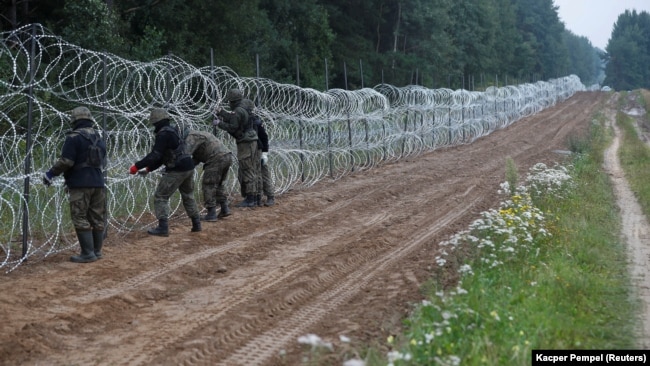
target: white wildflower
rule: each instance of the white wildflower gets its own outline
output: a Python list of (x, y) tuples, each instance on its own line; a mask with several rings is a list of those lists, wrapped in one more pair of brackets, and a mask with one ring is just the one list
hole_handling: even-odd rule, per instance
[(462, 264), (459, 269), (459, 273), (473, 275), (473, 272), (471, 266), (468, 264)]
[(365, 366), (365, 361), (356, 359), (352, 359), (344, 362), (342, 366)]
[(320, 337), (314, 334), (308, 334), (305, 336), (300, 336), (298, 339), (298, 343), (310, 345), (313, 347), (323, 347), (332, 350), (333, 348), (332, 344), (328, 342), (324, 342)]

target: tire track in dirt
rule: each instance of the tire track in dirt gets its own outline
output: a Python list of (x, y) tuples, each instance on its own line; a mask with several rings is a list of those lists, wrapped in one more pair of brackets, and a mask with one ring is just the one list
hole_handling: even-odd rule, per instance
[[(221, 246), (207, 249), (184, 257), (175, 261), (159, 263), (160, 267), (155, 269), (130, 278), (123, 282), (111, 287), (104, 287), (100, 290), (86, 294), (85, 296), (73, 296), (68, 298), (68, 300), (84, 304), (105, 299), (111, 297), (117, 296), (125, 292), (136, 289), (143, 286), (161, 276), (177, 269), (207, 258), (216, 255), (248, 245), (257, 238), (279, 230), (285, 230), (288, 228), (284, 227), (254, 232), (239, 240), (233, 241)], [(292, 226), (300, 226), (323, 215), (339, 210), (351, 203), (348, 201), (342, 201), (331, 206), (320, 212), (316, 213), (290, 224)], [(360, 198), (371, 194), (375, 191), (369, 191), (360, 194)]]
[[(167, 346), (173, 345), (186, 334), (203, 327), (222, 316), (228, 311), (237, 308), (250, 301), (254, 294), (265, 290), (275, 284), (279, 284), (305, 270), (310, 265), (303, 263), (284, 265), (283, 268), (274, 272), (255, 274), (255, 281), (238, 288), (226, 298), (211, 304), (207, 307), (201, 307), (193, 306), (183, 299), (176, 301), (184, 304), (190, 315), (179, 318), (167, 318), (157, 324), (153, 327), (140, 330), (134, 330), (133, 340), (123, 347), (126, 349), (133, 348), (129, 353), (135, 356), (129, 359), (112, 360), (110, 355), (103, 356), (110, 362), (126, 362), (132, 364), (148, 363), (145, 359), (148, 355), (156, 355)], [(359, 226), (367, 226), (370, 230), (376, 225), (393, 218), (384, 214), (357, 220), (361, 223), (355, 223), (345, 232), (338, 231), (335, 235), (326, 236), (315, 241), (311, 239), (307, 242), (297, 245), (302, 248), (299, 253), (304, 252), (306, 247), (317, 250), (316, 242), (326, 246), (328, 242), (337, 242), (341, 236), (350, 242), (357, 241), (366, 231), (358, 231)], [(309, 220), (318, 220), (327, 213), (333, 216), (342, 208), (354, 202), (345, 200), (334, 204), (322, 212), (303, 219), (290, 226), (302, 226)], [(125, 295), (126, 290), (133, 290), (130, 286), (120, 287), (121, 291), (115, 291), (115, 288), (100, 293), (103, 300), (108, 292), (111, 297), (122, 296), (132, 303), (138, 303), (137, 295)], [(281, 254), (285, 263), (301, 259), (285, 251)], [(163, 305), (157, 303), (155, 313), (170, 313), (170, 309)], [(215, 280), (211, 285), (220, 286), (224, 292), (233, 287)], [(378, 189), (368, 189), (364, 194), (357, 194), (356, 197), (363, 199), (368, 195), (375, 193)], [(344, 268), (348, 270), (356, 266), (354, 258), (350, 258)], [(147, 342), (146, 333), (155, 332), (160, 335)], [(182, 263), (191, 264), (193, 258), (203, 257), (199, 255), (192, 255)], [(232, 245), (240, 244), (239, 250), (246, 250), (245, 243), (238, 241)], [(88, 303), (99, 300), (88, 301), (88, 298), (92, 299), (95, 295), (80, 298)], [(321, 280), (331, 280), (337, 276), (322, 276)], [(306, 297), (313, 288), (308, 288), (300, 298)], [(163, 271), (146, 272), (146, 278), (151, 278), (150, 273), (159, 273)], [(263, 232), (255, 232), (252, 236), (262, 236)], [(246, 323), (248, 327), (257, 328), (255, 324)], [(213, 248), (208, 251), (213, 252), (220, 248)], [(394, 207), (404, 203), (395, 202)], [(109, 338), (113, 335), (108, 333), (105, 337)], [(282, 230), (291, 230), (288, 226)], [(456, 180), (450, 184), (458, 184)], [(297, 302), (298, 298), (294, 298), (293, 302)], [(355, 230), (354, 236), (350, 233)], [(70, 311), (70, 306), (65, 309)], [(74, 296), (70, 300), (75, 301)], [(364, 254), (369, 255), (369, 251)]]
[[(558, 111), (549, 117), (551, 118), (561, 118), (566, 121), (570, 121), (571, 119), (590, 118), (598, 105), (603, 103), (604, 97), (597, 99), (595, 99), (586, 105), (580, 105), (580, 108), (566, 108)], [(570, 130), (573, 126), (569, 123), (562, 125), (560, 129), (557, 130), (552, 139), (556, 144), (558, 141), (558, 139), (565, 139), (567, 135), (567, 130)], [(563, 115), (560, 116), (561, 111)], [(573, 104), (569, 105), (573, 107)], [(574, 102), (578, 103), (578, 101)], [(575, 106), (579, 105), (577, 104)]]
[[(477, 199), (473, 202), (449, 213), (439, 220), (435, 226), (414, 234), (407, 243), (387, 253), (374, 262), (368, 262), (346, 277), (345, 281), (336, 285), (333, 289), (323, 292), (306, 306), (301, 307), (299, 311), (291, 313), (291, 317), (280, 323), (280, 326), (255, 337), (218, 364), (226, 366), (233, 365), (262, 365), (281, 350), (284, 346), (304, 334), (309, 327), (326, 317), (329, 313), (335, 310), (357, 293), (372, 280), (391, 266), (411, 253), (420, 245), (428, 240), (442, 228), (466, 214), (475, 206)], [(190, 358), (193, 364), (200, 360), (196, 357)], [(209, 354), (203, 351), (203, 355)]]
[[(312, 259), (308, 264), (300, 260), (304, 251), (316, 251), (335, 242), (339, 246), (353, 245), (365, 236), (376, 237), (368, 233), (372, 231), (380, 231), (383, 223), (396, 220), (395, 216), (387, 213), (404, 202), (400, 202), (385, 208), (377, 214), (364, 215), (364, 219), (359, 219), (360, 224), (346, 224), (344, 231), (340, 229), (333, 233), (324, 233), (319, 237), (313, 236), (296, 246), (300, 248), (296, 253), (284, 250), (279, 257), (281, 268), (266, 274), (258, 273), (254, 282), (247, 284), (235, 293), (229, 294), (228, 298), (211, 306), (216, 312), (201, 308), (201, 312), (209, 312), (208, 316), (188, 317), (182, 323), (170, 322), (161, 325), (162, 329), (173, 329), (173, 336), (151, 342), (153, 349), (146, 348), (144, 354), (157, 355), (168, 346), (179, 342), (186, 344), (183, 338), (196, 339), (211, 339), (192, 346), (198, 347), (192, 353), (186, 349), (181, 353), (184, 357), (180, 359), (172, 356), (173, 364), (186, 364), (188, 358), (194, 360), (207, 357), (227, 345), (243, 341), (262, 328), (268, 317), (275, 318), (290, 308), (299, 306), (311, 300), (314, 295), (331, 286), (347, 276), (365, 263), (373, 263), (385, 249), (381, 247), (368, 249), (360, 253), (353, 253), (343, 262), (338, 262), (323, 271), (309, 283), (285, 296), (271, 297), (265, 307), (265, 312), (256, 317), (247, 317), (237, 320), (235, 325), (225, 326), (223, 319), (236, 318), (240, 309), (250, 303), (255, 303), (254, 299), (262, 292), (273, 293), (280, 291), (293, 279), (302, 277), (301, 273), (308, 272), (316, 262)], [(148, 360), (130, 359), (128, 364), (158, 364), (161, 359)], [(207, 329), (220, 329), (208, 337), (202, 334)], [(196, 331), (200, 334), (190, 334)], [(187, 352), (190, 356), (184, 356)]]
[[(301, 296), (300, 294), (282, 298), (281, 301), (269, 306), (266, 314), (277, 318), (289, 308), (293, 305), (301, 305), (301, 298), (308, 300), (314, 298), (308, 293), (312, 292), (317, 294), (324, 288), (329, 288), (328, 282), (335, 283), (343, 278), (347, 278), (359, 268), (363, 264), (376, 262), (378, 253), (363, 252), (363, 254), (359, 254), (354, 258), (348, 258), (345, 264), (339, 264), (327, 272), (320, 273), (317, 280), (312, 284), (299, 291), (306, 296)], [(217, 334), (207, 336), (205, 335), (201, 336), (193, 335), (191, 339), (201, 338), (202, 339), (216, 339), (216, 341), (203, 341), (198, 343), (202, 346), (194, 344), (196, 348), (191, 354), (182, 358), (174, 357), (172, 364), (196, 364), (197, 360), (206, 358), (211, 356), (226, 344), (239, 340), (243, 337), (248, 338), (252, 336), (251, 331), (255, 330), (256, 332), (260, 330), (259, 323), (251, 324), (251, 319), (246, 318), (236, 329), (224, 331), (222, 326)], [(353, 242), (357, 241), (365, 234), (360, 233), (355, 237), (347, 241)], [(386, 220), (374, 220), (371, 224), (375, 224)], [(468, 189), (464, 194), (466, 195), (472, 189)], [(212, 359), (221, 359), (221, 357), (215, 357)], [(157, 365), (160, 362), (152, 362)], [(384, 261), (380, 258), (379, 262)], [(430, 220), (425, 218), (426, 222)], [(189, 358), (191, 362), (187, 361)]]
[[(133, 365), (138, 364), (158, 364), (142, 358), (146, 357), (157, 356), (159, 352), (178, 342), (192, 332), (205, 328), (230, 312), (250, 302), (259, 293), (265, 291), (298, 275), (309, 267), (311, 263), (299, 262), (303, 249), (298, 253), (290, 253), (284, 252), (285, 257), (284, 262), (289, 264), (256, 277), (255, 281), (247, 284), (237, 289), (226, 298), (213, 304), (208, 308), (202, 308), (200, 314), (187, 316), (177, 322), (167, 322), (160, 325), (160, 329), (166, 336), (157, 339), (144, 347), (144, 351), (138, 358), (127, 360), (127, 364)], [(219, 334), (219, 338), (227, 343), (229, 339), (238, 339), (252, 331), (258, 328), (259, 324), (253, 319), (249, 318), (247, 322), (239, 329), (233, 332)], [(330, 235), (311, 242), (309, 246), (311, 250), (316, 250), (320, 247), (325, 246), (331, 241), (335, 241), (341, 236), (350, 235), (350, 232), (338, 232), (337, 235)], [(291, 297), (290, 301), (297, 304), (302, 302), (317, 288), (307, 288)], [(380, 213), (363, 225), (368, 230), (374, 225), (389, 219), (389, 216), (384, 213)], [(321, 283), (329, 281), (337, 275), (330, 274), (319, 279)], [(340, 272), (347, 268), (342, 266), (334, 270)], [(366, 230), (361, 230), (354, 235), (363, 235)], [(349, 265), (354, 266), (358, 260), (354, 260)], [(273, 314), (273, 308), (268, 312)], [(214, 282), (215, 286), (220, 284)]]
[[(123, 293), (143, 286), (168, 273), (193, 263), (238, 247), (259, 237), (286, 228), (272, 228), (268, 230), (253, 232), (246, 237), (225, 246), (216, 248), (212, 247), (197, 253), (193, 253), (175, 261), (159, 261), (153, 270), (133, 276), (126, 276), (125, 280), (114, 284), (116, 277), (111, 277), (95, 284), (98, 290), (89, 292), (82, 296), (75, 293), (67, 297), (61, 298), (62, 302), (70, 301), (85, 304), (121, 295)], [(317, 217), (342, 209), (351, 203), (348, 201), (342, 201), (333, 204), (320, 211), (298, 219), (289, 225), (299, 226)], [(170, 237), (164, 238), (160, 237), (144, 236), (150, 244), (165, 246), (177, 239)], [(91, 270), (90, 265), (79, 269), (81, 275), (85, 275)], [(358, 193), (358, 197), (362, 199), (366, 196), (370, 195), (375, 191), (366, 191)], [(56, 281), (60, 284), (66, 281), (66, 277), (54, 277), (51, 281)], [(65, 306), (59, 306), (57, 313), (64, 313), (68, 311)], [(75, 268), (74, 264), (64, 263), (65, 267)]]

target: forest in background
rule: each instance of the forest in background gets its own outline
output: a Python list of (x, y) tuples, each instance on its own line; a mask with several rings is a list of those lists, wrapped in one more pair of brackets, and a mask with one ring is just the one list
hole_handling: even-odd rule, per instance
[(644, 11), (640, 12), (627, 10), (620, 14), (615, 24), (607, 46), (606, 63), (606, 78), (603, 82), (617, 90), (630, 90), (642, 88), (646, 89), (650, 88), (650, 14)]
[[(414, 84), (432, 88), (472, 89), (487, 85), (533, 82), (575, 73), (586, 86), (603, 83), (604, 61), (610, 61), (613, 69), (607, 68), (608, 79), (614, 88), (619, 76), (629, 80), (624, 58), (615, 57), (613, 50), (630, 53), (640, 52), (639, 46), (631, 50), (628, 45), (643, 41), (650, 46), (650, 37), (627, 30), (620, 19), (616, 26), (626, 38), (625, 44), (607, 46), (609, 53), (592, 46), (587, 38), (573, 34), (561, 23), (553, 0), (302, 0), (243, 0), (237, 1), (201, 0), (1, 0), (2, 8), (1, 26), (4, 32), (32, 23), (40, 23), (67, 41), (92, 50), (109, 52), (127, 59), (149, 61), (171, 53), (198, 67), (207, 65), (228, 66), (241, 76), (256, 76), (319, 90), (330, 88), (354, 89), (384, 83), (400, 86)], [(630, 23), (646, 22), (647, 13), (638, 21), (639, 14), (629, 13)], [(639, 67), (635, 74), (649, 74), (649, 70)], [(638, 65), (647, 65), (646, 58), (638, 58)]]

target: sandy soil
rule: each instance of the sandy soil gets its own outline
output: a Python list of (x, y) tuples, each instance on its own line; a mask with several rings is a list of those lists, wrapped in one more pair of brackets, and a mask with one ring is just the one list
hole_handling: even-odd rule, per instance
[[(388, 335), (400, 333), (402, 320), (422, 297), (420, 287), (433, 275), (439, 242), (467, 226), (480, 212), (498, 205), (497, 187), (505, 178), (505, 159), (512, 156), (522, 175), (536, 162), (551, 164), (566, 157), (556, 151), (567, 149), (567, 136), (582, 134), (588, 128), (593, 112), (605, 104), (610, 95), (597, 92), (581, 92), (562, 103), (468, 145), (439, 150), (312, 187), (282, 195), (274, 208), (235, 209), (234, 215), (215, 223), (204, 223), (204, 231), (191, 234), (188, 220), (173, 222), (169, 238), (150, 237), (144, 232), (109, 237), (102, 261), (79, 265), (67, 261), (74, 252), (58, 254), (43, 261), (25, 264), (0, 279), (0, 365), (300, 365), (310, 353), (296, 341), (301, 336), (314, 333), (333, 345), (333, 350), (319, 353), (318, 364), (338, 366), (366, 344), (381, 346)], [(350, 339), (350, 343), (341, 342), (340, 335)]]

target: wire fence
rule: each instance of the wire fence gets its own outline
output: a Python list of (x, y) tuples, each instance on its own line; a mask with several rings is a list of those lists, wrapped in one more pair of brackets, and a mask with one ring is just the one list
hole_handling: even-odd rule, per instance
[[(37, 24), (1, 34), (0, 57), (0, 236), (0, 267), (9, 272), (29, 258), (37, 260), (77, 245), (69, 214), (63, 179), (58, 178), (50, 188), (41, 184), (41, 175), (58, 159), (66, 131), (70, 130), (69, 111), (79, 105), (89, 106), (106, 139), (109, 159), (106, 171), (108, 222), (109, 235), (123, 235), (155, 224), (151, 200), (159, 175), (131, 176), (127, 173), (129, 166), (149, 152), (154, 138), (148, 117), (151, 106), (164, 106), (169, 109), (175, 123), (192, 129), (213, 131), (230, 149), (235, 151), (233, 139), (212, 128), (212, 111), (223, 102), (226, 91), (236, 86), (255, 101), (270, 137), (269, 163), (275, 179), (277, 195), (296, 189), (309, 187), (324, 179), (339, 179), (353, 171), (365, 169), (443, 147), (466, 144), (566, 99), (585, 87), (575, 75), (527, 84), (488, 88), (484, 91), (430, 89), (420, 86), (397, 87), (385, 84), (353, 91), (338, 89), (320, 91), (257, 77), (241, 77), (227, 67), (195, 67), (172, 55), (149, 62), (130, 61), (111, 54), (84, 49), (67, 42)], [(227, 181), (231, 200), (239, 196), (235, 163)], [(178, 196), (172, 199), (172, 219), (185, 216)], [(194, 171), (199, 196), (201, 169)]]

